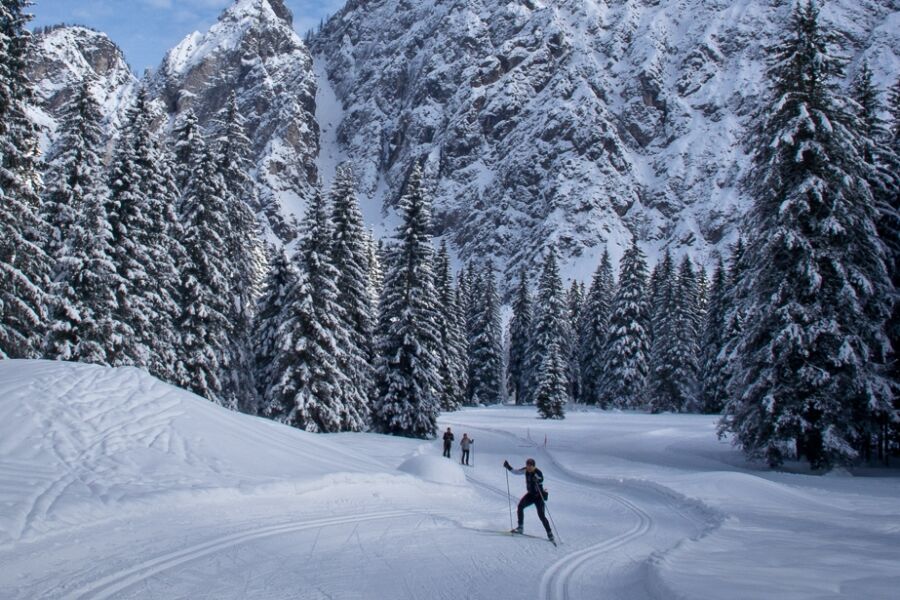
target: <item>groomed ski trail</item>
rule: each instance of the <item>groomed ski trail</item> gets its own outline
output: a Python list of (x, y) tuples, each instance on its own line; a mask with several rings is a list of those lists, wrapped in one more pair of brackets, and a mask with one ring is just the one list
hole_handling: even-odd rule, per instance
[[(562, 465), (551, 452), (530, 438), (521, 436), (506, 430), (446, 421), (456, 428), (468, 428), (513, 439), (517, 443), (533, 450), (555, 468), (556, 472), (567, 479), (567, 483), (592, 490), (620, 505), (635, 517), (635, 524), (625, 532), (590, 546), (569, 553), (561, 557), (545, 570), (541, 578), (538, 597), (542, 600), (568, 600), (573, 598), (572, 583), (579, 571), (604, 555), (633, 543), (649, 533), (656, 525), (652, 515), (621, 494), (610, 491), (609, 485), (630, 486), (645, 492), (654, 492), (661, 500), (664, 507), (679, 517), (693, 524), (696, 532), (683, 539), (697, 539), (707, 535), (721, 524), (721, 518), (708, 508), (697, 506), (702, 515), (685, 514), (683, 508), (674, 499), (680, 495), (661, 486), (623, 480), (603, 480), (579, 473)], [(467, 475), (468, 479), (480, 486), (505, 496), (505, 492)], [(646, 595), (651, 598), (657, 595), (645, 587)], [(648, 556), (644, 561), (645, 567), (652, 556)], [(673, 547), (681, 543), (682, 539), (676, 542)]]

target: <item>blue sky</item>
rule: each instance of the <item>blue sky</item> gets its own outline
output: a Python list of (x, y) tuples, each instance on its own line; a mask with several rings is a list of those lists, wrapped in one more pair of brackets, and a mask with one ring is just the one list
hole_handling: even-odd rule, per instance
[[(35, 17), (30, 25), (34, 27), (62, 23), (85, 25), (107, 33), (114, 42), (122, 48), (129, 63), (139, 76), (148, 67), (157, 68), (166, 51), (194, 30), (205, 31), (214, 23), (222, 10), (231, 4), (234, 0), (36, 0), (29, 10)], [(284, 0), (293, 13), (295, 29), (302, 34), (308, 29), (317, 25), (322, 18), (338, 11), (346, 0)]]

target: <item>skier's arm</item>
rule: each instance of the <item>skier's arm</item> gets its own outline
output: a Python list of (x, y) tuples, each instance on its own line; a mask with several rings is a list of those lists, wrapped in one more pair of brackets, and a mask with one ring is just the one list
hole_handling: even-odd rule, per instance
[(508, 461), (504, 461), (504, 462), (503, 466), (509, 471), (515, 474), (519, 475), (524, 474), (526, 471), (525, 467), (516, 469), (512, 468)]

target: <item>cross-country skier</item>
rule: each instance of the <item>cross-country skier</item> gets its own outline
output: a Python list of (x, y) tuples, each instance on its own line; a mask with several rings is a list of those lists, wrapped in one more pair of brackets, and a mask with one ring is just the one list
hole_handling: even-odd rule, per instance
[(462, 451), (461, 460), (461, 464), (465, 465), (469, 465), (470, 445), (475, 442), (473, 439), (468, 437), (467, 433), (464, 433), (462, 440), (461, 438), (460, 446)]
[(447, 458), (451, 458), (451, 453), (452, 441), (454, 440), (454, 436), (449, 426), (446, 431), (443, 435), (443, 456)]
[(549, 540), (554, 542), (554, 538), (551, 527), (545, 515), (545, 501), (548, 495), (543, 486), (543, 474), (536, 466), (534, 458), (527, 458), (525, 468), (513, 469), (508, 461), (504, 461), (503, 466), (515, 474), (525, 474), (527, 491), (518, 504), (517, 508), (518, 526), (510, 532), (519, 534), (523, 533), (524, 509), (532, 504), (536, 506), (539, 518), (545, 529)]

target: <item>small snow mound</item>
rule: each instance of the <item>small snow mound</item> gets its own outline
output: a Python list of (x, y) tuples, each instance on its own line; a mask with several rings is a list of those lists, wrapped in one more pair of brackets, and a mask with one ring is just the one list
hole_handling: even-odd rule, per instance
[(454, 485), (466, 485), (466, 479), (462, 468), (451, 460), (430, 455), (417, 455), (408, 459), (399, 466), (399, 470), (431, 482)]

